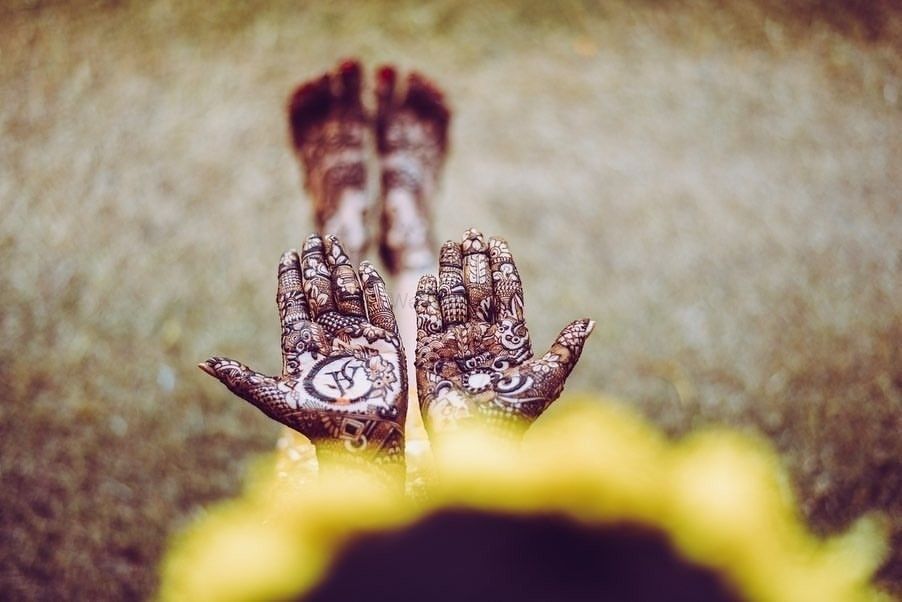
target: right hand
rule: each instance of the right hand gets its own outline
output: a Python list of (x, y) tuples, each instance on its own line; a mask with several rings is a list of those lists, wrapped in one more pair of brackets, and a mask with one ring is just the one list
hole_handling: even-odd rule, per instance
[(549, 350), (541, 358), (534, 359), (524, 314), (522, 282), (505, 240), (492, 237), (487, 243), (480, 232), (472, 229), (464, 232), (462, 245), (449, 240), (441, 247), (438, 280), (432, 274), (421, 277), (416, 294), (417, 331), (416, 368), (420, 404), (426, 425), (432, 432), (451, 429), (470, 420), (481, 420), (496, 428), (510, 430), (530, 424), (559, 396), (594, 326), (593, 320), (580, 319), (565, 327)]

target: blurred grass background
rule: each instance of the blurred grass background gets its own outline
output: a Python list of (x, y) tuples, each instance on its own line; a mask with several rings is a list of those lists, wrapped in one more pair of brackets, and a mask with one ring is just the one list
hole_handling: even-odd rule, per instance
[(212, 501), (235, 493), (254, 452), (271, 450), (279, 428), (193, 367), (213, 352), (229, 355), (274, 373), (279, 366), (274, 267), (281, 251), (296, 244), (312, 225), (289, 146), (282, 106), (293, 85), (350, 56), (423, 70), (445, 86), (456, 112), (444, 189), (435, 208), (439, 237), (455, 237), (470, 224), (509, 238), (526, 282), (527, 310), (536, 346), (543, 347), (566, 320), (585, 315), (600, 322), (568, 389), (594, 389), (621, 396), (673, 435), (704, 424), (723, 423), (767, 433), (789, 465), (806, 519), (821, 533), (835, 532), (868, 509), (882, 509), (892, 520), (896, 553), (881, 574), (882, 584), (902, 592), (902, 195), (902, 19), (891, 2), (836, 1), (456, 2), (444, 0), (425, 4), (414, 2), (3, 2), (0, 11), (0, 426), (0, 599), (135, 599), (152, 595), (165, 538)]

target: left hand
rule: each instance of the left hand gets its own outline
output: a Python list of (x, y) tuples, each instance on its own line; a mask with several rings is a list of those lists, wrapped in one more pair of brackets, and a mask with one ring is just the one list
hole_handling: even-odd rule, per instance
[(283, 255), (279, 265), (277, 303), (282, 327), (281, 341), (283, 364), (281, 377), (266, 376), (228, 358), (213, 357), (198, 366), (225, 384), (232, 392), (253, 404), (270, 417), (310, 438), (316, 447), (320, 462), (338, 459), (400, 467), (399, 474), (404, 475), (404, 426), (407, 404), (407, 386), (406, 365), (393, 310), (382, 277), (366, 261), (359, 266), (359, 278), (336, 237), (327, 237), (325, 244), (319, 236), (312, 235), (306, 240), (301, 257), (293, 249)]
[(465, 422), (482, 421), (499, 430), (517, 430), (533, 422), (560, 394), (568, 376), (578, 360), (585, 342), (594, 327), (593, 320), (579, 319), (565, 327), (549, 350), (539, 358), (534, 358), (524, 316), (523, 289), (519, 274), (506, 242), (498, 237), (486, 241), (481, 233), (471, 229), (464, 233), (462, 243), (446, 242), (440, 252), (438, 281), (432, 274), (421, 277), (416, 295), (417, 331), (416, 365), (419, 400), (426, 426), (433, 432), (454, 429)]

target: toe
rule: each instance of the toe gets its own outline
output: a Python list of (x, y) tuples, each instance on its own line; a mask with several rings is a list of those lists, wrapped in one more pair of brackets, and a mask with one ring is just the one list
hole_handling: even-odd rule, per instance
[(304, 141), (309, 128), (323, 119), (329, 110), (332, 98), (331, 91), (331, 78), (327, 73), (320, 77), (302, 84), (297, 88), (289, 99), (288, 110), (293, 142), (296, 148), (300, 148)]
[(361, 107), (360, 95), (361, 91), (362, 71), (360, 62), (355, 59), (349, 59), (341, 63), (337, 70), (337, 76), (335, 79), (339, 89), (336, 91), (336, 95), (340, 102), (344, 105), (355, 107)]

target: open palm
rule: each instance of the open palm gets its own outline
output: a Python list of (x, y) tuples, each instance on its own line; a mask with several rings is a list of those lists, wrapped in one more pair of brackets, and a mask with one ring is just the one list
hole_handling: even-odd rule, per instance
[(354, 456), (361, 460), (404, 465), (404, 423), (407, 399), (406, 365), (394, 315), (384, 282), (376, 270), (365, 261), (359, 268), (359, 278), (337, 238), (327, 237), (325, 245), (320, 237), (313, 235), (307, 239), (300, 257), (296, 251), (285, 252), (279, 264), (277, 302), (282, 328), (281, 342), (283, 365), (281, 377), (272, 377), (256, 372), (238, 362), (226, 358), (214, 357), (201, 364), (201, 368), (221, 381), (235, 394), (252, 403), (270, 417), (310, 438), (316, 446), (321, 460), (324, 451)]
[(433, 431), (449, 428), (464, 420), (480, 418), (502, 428), (532, 422), (560, 395), (567, 377), (577, 362), (583, 346), (594, 325), (590, 319), (578, 320), (565, 327), (547, 353), (534, 360), (524, 315), (522, 282), (505, 240), (492, 238), (487, 243), (481, 233), (471, 229), (464, 233), (462, 243), (447, 242), (441, 247), (438, 279), (429, 274), (420, 279), (416, 296), (417, 330), (416, 368), (420, 404), (427, 424)]

